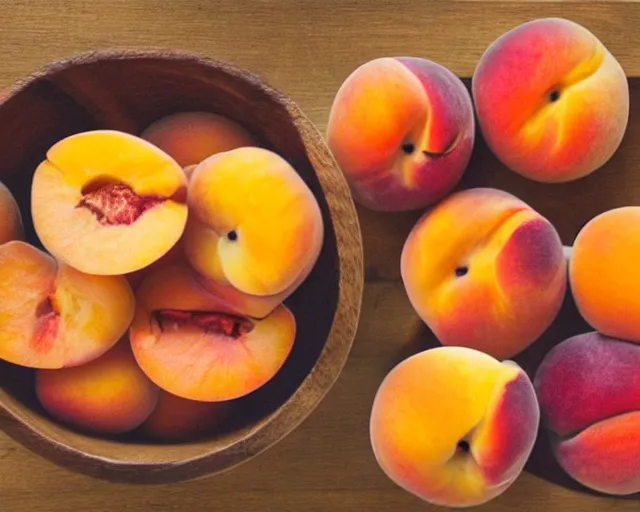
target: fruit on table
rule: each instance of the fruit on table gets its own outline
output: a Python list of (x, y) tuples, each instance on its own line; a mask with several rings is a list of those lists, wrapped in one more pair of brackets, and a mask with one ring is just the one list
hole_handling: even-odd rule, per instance
[(508, 358), (522, 351), (540, 336), (557, 316), (566, 292), (566, 265), (560, 239), (556, 230), (549, 221), (523, 201), (504, 191), (488, 188), (474, 188), (451, 194), (429, 210), (418, 220), (405, 242), (401, 256), (401, 274), (409, 298), (415, 310), (443, 345), (458, 345), (478, 349), (499, 359)]
[(588, 488), (609, 494), (620, 495), (640, 492), (640, 361), (640, 348), (637, 344), (608, 337), (594, 331), (570, 337), (554, 347), (546, 356), (535, 375), (534, 383), (541, 410), (543, 424), (551, 434), (553, 450), (558, 462), (571, 477)]
[(216, 402), (203, 402), (185, 399), (172, 394), (160, 389), (158, 402), (154, 410), (139, 428), (139, 432), (149, 439), (160, 441), (175, 442), (195, 439), (214, 432), (228, 417), (231, 410), (232, 401)]
[(104, 275), (121, 275), (143, 268), (163, 256), (181, 237), (187, 220), (186, 189), (186, 177), (181, 167), (168, 155), (152, 144), (136, 136), (113, 130), (96, 130), (72, 135), (53, 145), (47, 153), (47, 158), (36, 169), (32, 184), (31, 210), (35, 229), (44, 246), (53, 256), (83, 272)]
[(637, 270), (640, 257), (640, 207), (629, 206), (612, 209), (596, 216), (585, 224), (574, 241), (569, 269), (569, 277), (571, 289), (575, 302), (583, 318), (596, 330), (609, 336), (640, 342), (640, 298), (637, 284), (640, 278), (640, 270)]
[(250, 319), (236, 314), (200, 285), (195, 271), (186, 264), (176, 264), (151, 275), (138, 287), (136, 312), (130, 330), (130, 339), (137, 362), (150, 379), (163, 389), (182, 398), (210, 402), (234, 399), (254, 391), (273, 378), (284, 363), (293, 347), (296, 331), (295, 318), (284, 305), (278, 305), (269, 316), (260, 320)]
[(24, 228), (21, 213), (18, 205), (11, 191), (2, 183), (0, 183), (0, 244), (14, 240), (24, 240)]
[(127, 330), (133, 318), (135, 307), (134, 296), (125, 278), (121, 276), (102, 276), (85, 274), (62, 262), (58, 262), (48, 254), (22, 241), (10, 241), (0, 246), (0, 358), (12, 363), (28, 367), (53, 369), (83, 364), (97, 358), (113, 346)]
[(266, 316), (304, 281), (314, 266), (321, 252), (324, 230), (322, 214), (315, 196), (296, 170), (283, 158), (270, 150), (254, 147), (244, 147), (214, 155), (201, 162), (193, 172), (188, 185), (189, 220), (183, 236), (184, 252), (188, 261), (201, 276), (206, 287), (239, 313), (260, 318)]
[(506, 166), (527, 178), (543, 182), (565, 182), (586, 176), (605, 164), (619, 147), (627, 127), (629, 114), (629, 86), (623, 68), (596, 36), (575, 22), (558, 18), (542, 18), (526, 22), (504, 33), (487, 48), (477, 65), (472, 79), (472, 91), (479, 127), (490, 149)]
[(430, 503), (452, 507), (467, 507), (485, 503), (505, 491), (520, 474), (533, 448), (539, 425), (539, 408), (532, 384), (525, 372), (512, 362), (501, 362), (484, 353), (464, 347), (438, 347), (421, 352), (406, 359), (391, 370), (382, 382), (375, 396), (370, 419), (370, 438), (375, 457), (384, 473), (400, 487)]
[(159, 119), (150, 125), (141, 133), (140, 137), (152, 143), (167, 153), (184, 168), (191, 168), (214, 154), (246, 146), (257, 146), (257, 141), (247, 130), (237, 123), (226, 117), (218, 114), (202, 111), (189, 111), (172, 114)]
[(327, 131), (327, 141), (351, 188), (354, 199), (368, 208), (381, 211), (398, 211), (422, 208), (434, 203), (451, 191), (460, 180), (471, 157), (475, 133), (474, 115), (470, 94), (460, 79), (447, 68), (427, 59), (412, 57), (382, 57), (364, 63), (349, 75), (338, 90), (331, 107)]
[(151, 414), (158, 400), (158, 389), (139, 368), (132, 354), (130, 346), (126, 337), (100, 357), (80, 366), (53, 370), (41, 369), (36, 371), (35, 386), (37, 396), (44, 409), (58, 421), (95, 434), (108, 435), (121, 434), (135, 429)]

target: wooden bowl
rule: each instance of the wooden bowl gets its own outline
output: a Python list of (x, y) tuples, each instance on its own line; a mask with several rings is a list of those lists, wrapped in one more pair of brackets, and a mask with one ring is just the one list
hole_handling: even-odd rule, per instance
[(240, 413), (233, 416), (222, 431), (201, 440), (178, 444), (154, 444), (135, 438), (96, 438), (70, 429), (50, 419), (39, 406), (33, 390), (33, 370), (5, 363), (0, 364), (0, 429), (34, 451), (63, 466), (104, 480), (140, 483), (164, 483), (198, 478), (228, 469), (252, 458), (285, 437), (311, 413), (339, 376), (351, 348), (359, 319), (363, 286), (362, 241), (356, 212), (346, 183), (319, 132), (292, 101), (253, 74), (226, 63), (182, 52), (152, 50), (136, 51), (120, 50), (86, 53), (48, 65), (11, 87), (0, 101), (0, 178), (15, 195), (23, 214), (28, 241), (42, 248), (33, 230), (30, 215), (30, 187), (32, 174), (51, 144), (71, 134), (92, 129), (111, 128), (138, 134), (155, 119), (178, 111), (205, 110), (220, 113), (242, 124), (258, 138), (261, 144), (285, 157), (299, 172), (319, 201), (326, 229), (322, 252), (312, 274), (286, 302), (297, 319), (297, 337), (292, 353), (279, 373), (266, 385), (241, 400)]

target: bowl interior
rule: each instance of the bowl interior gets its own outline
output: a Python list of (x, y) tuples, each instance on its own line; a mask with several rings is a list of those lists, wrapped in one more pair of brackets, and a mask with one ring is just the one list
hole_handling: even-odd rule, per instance
[[(272, 149), (288, 160), (300, 174), (318, 199), (326, 228), (323, 248), (316, 266), (306, 281), (286, 302), (297, 319), (297, 335), (292, 353), (279, 373), (265, 386), (238, 401), (236, 412), (222, 430), (198, 441), (159, 447), (144, 442), (134, 434), (118, 439), (100, 439), (68, 429), (48, 419), (35, 398), (30, 370), (4, 363), (0, 366), (0, 401), (11, 414), (60, 447), (71, 447), (94, 457), (136, 463), (182, 461), (214, 452), (224, 453), (227, 458), (218, 463), (222, 467), (253, 452), (250, 445), (235, 446), (237, 442), (252, 437), (257, 430), (270, 428), (268, 422), (294, 394), (314, 367), (330, 333), (338, 304), (340, 273), (337, 243), (332, 217), (318, 173), (322, 172), (322, 161), (314, 156), (308, 139), (319, 136), (306, 134), (288, 99), (264, 85), (254, 76), (225, 64), (177, 54), (118, 53), (89, 55), (49, 66), (15, 86), (0, 105), (0, 178), (16, 196), (24, 218), (28, 241), (42, 247), (34, 232), (30, 216), (30, 188), (33, 172), (52, 144), (73, 133), (100, 128), (117, 129), (138, 134), (153, 121), (171, 113), (192, 110), (204, 110), (224, 115), (238, 122), (255, 135), (263, 146)], [(311, 399), (305, 407), (312, 410), (314, 404)], [(271, 439), (281, 434), (272, 432)]]

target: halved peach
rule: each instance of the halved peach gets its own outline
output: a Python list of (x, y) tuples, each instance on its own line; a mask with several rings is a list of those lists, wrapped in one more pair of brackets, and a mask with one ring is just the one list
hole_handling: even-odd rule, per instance
[(182, 235), (188, 214), (185, 202), (187, 180), (182, 168), (167, 154), (152, 144), (136, 136), (113, 130), (96, 130), (71, 135), (52, 146), (47, 153), (47, 159), (38, 166), (33, 177), (31, 204), (34, 227), (45, 248), (55, 257), (83, 272), (102, 275), (119, 275), (135, 271), (152, 263), (169, 251)]
[(19, 207), (15, 198), (11, 192), (4, 184), (0, 182), (0, 244), (13, 240), (22, 240), (24, 237), (24, 231), (23, 222)]
[(279, 305), (266, 319), (254, 320), (235, 314), (216, 297), (200, 285), (195, 271), (186, 264), (175, 264), (149, 276), (138, 288), (136, 312), (129, 332), (134, 354), (140, 366), (153, 382), (166, 391), (183, 398), (209, 402), (229, 400), (245, 395), (261, 387), (277, 373), (289, 355), (295, 339), (296, 329), (294, 315), (283, 305)]
[(28, 367), (53, 369), (83, 364), (100, 356), (115, 344), (127, 330), (133, 317), (135, 306), (134, 296), (125, 278), (121, 276), (102, 276), (85, 274), (63, 263), (59, 263), (48, 254), (22, 241), (11, 241), (0, 246), (0, 358), (12, 363)]
[(215, 155), (205, 160), (193, 171), (188, 188), (189, 221), (183, 237), (186, 257), (198, 273), (216, 284), (233, 287), (239, 296), (270, 296), (283, 294), (274, 302), (273, 307), (300, 285), (315, 264), (321, 250), (323, 237), (323, 221), (318, 202), (308, 186), (292, 166), (283, 158), (270, 150), (254, 147), (244, 147)]

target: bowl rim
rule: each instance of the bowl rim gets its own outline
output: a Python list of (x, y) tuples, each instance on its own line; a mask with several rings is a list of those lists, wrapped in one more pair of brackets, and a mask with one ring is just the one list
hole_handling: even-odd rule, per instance
[[(0, 106), (38, 80), (73, 66), (96, 63), (107, 60), (172, 60), (214, 68), (237, 79), (244, 81), (283, 106), (299, 134), (327, 205), (335, 236), (339, 272), (337, 305), (326, 341), (314, 365), (288, 400), (261, 421), (259, 427), (247, 431), (242, 437), (214, 452), (205, 450), (200, 454), (180, 461), (138, 462), (88, 453), (49, 434), (23, 412), (30, 410), (4, 390), (0, 388), (0, 429), (24, 446), (55, 463), (92, 477), (114, 482), (160, 484), (198, 479), (227, 471), (249, 461), (281, 441), (296, 429), (318, 406), (339, 378), (347, 362), (359, 325), (364, 287), (363, 240), (356, 209), (346, 180), (319, 130), (289, 96), (269, 84), (258, 74), (234, 63), (186, 50), (157, 47), (111, 48), (75, 53), (46, 63), (0, 92)], [(162, 450), (162, 444), (151, 444), (150, 449)], [(62, 425), (56, 425), (64, 432), (69, 430)]]

